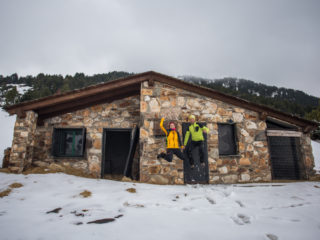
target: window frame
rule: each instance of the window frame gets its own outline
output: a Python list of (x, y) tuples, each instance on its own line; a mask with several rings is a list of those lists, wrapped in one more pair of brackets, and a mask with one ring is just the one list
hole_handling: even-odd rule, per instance
[[(239, 152), (238, 147), (237, 133), (236, 128), (236, 123), (232, 122), (233, 123), (227, 123), (223, 122), (225, 123), (217, 123), (218, 127), (218, 147), (219, 155), (220, 157), (229, 156), (238, 156)], [(220, 150), (220, 135), (219, 126), (221, 125), (228, 125), (232, 127), (233, 136), (232, 136), (234, 148), (234, 152), (232, 153), (221, 153)]]
[[(52, 147), (51, 152), (52, 156), (56, 157), (57, 158), (83, 158), (84, 156), (86, 140), (86, 128), (53, 128), (52, 141)], [(63, 143), (59, 143), (58, 135), (58, 131), (59, 132), (78, 131), (80, 130), (81, 131), (82, 141), (81, 147), (80, 154), (64, 154), (60, 152), (57, 148), (63, 144), (65, 144), (65, 138)]]

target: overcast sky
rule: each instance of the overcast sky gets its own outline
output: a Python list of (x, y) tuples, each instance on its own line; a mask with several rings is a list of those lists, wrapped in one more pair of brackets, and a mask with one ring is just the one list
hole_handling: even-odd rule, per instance
[(233, 77), (244, 78), (272, 85), (281, 86), (303, 90), (320, 98), (320, 1), (316, 0), (232, 0), (210, 1), (136, 0), (0, 0), (0, 74), (7, 75), (14, 73), (21, 75), (36, 75), (41, 72), (51, 74), (73, 74), (77, 72), (83, 72), (87, 74), (104, 73), (116, 70), (128, 71), (137, 73), (152, 70), (173, 76), (190, 75), (211, 78)]

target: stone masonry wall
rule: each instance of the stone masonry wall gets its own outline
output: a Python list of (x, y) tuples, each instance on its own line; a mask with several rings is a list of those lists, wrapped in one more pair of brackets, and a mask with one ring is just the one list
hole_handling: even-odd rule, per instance
[(302, 179), (311, 179), (309, 178), (315, 176), (316, 172), (313, 168), (314, 168), (314, 159), (311, 142), (310, 134), (303, 134), (300, 140), (301, 147), (301, 151), (300, 154), (302, 160), (299, 166), (301, 170), (300, 173)]
[[(25, 118), (17, 118), (14, 130), (14, 136), (10, 155), (9, 168), (12, 172), (21, 172), (32, 164), (36, 166), (55, 168), (62, 170), (68, 167), (73, 168), (94, 177), (100, 177), (101, 173), (102, 147), (103, 128), (129, 128), (140, 127), (140, 143), (137, 147), (133, 166), (141, 182), (164, 184), (184, 184), (184, 178), (183, 161), (174, 156), (173, 161), (169, 163), (163, 159), (159, 160), (156, 157), (158, 153), (165, 151), (165, 137), (159, 137), (154, 135), (155, 124), (159, 124), (159, 120), (164, 117), (168, 120), (175, 120), (178, 124), (177, 128), (182, 137), (182, 123), (187, 121), (187, 117), (191, 114), (196, 115), (198, 121), (205, 122), (210, 130), (208, 138), (209, 183), (227, 183), (271, 181), (271, 165), (269, 159), (268, 145), (266, 135), (266, 122), (260, 119), (257, 113), (165, 84), (156, 82), (150, 87), (146, 81), (141, 84), (141, 95), (126, 98), (108, 103), (90, 107), (45, 120), (44, 126), (36, 126), (37, 114), (32, 111), (28, 111)], [(84, 158), (55, 158), (51, 155), (52, 135), (54, 127), (59, 128), (69, 128), (86, 127), (86, 143)], [(234, 156), (220, 156), (218, 148), (218, 123), (225, 123), (231, 120), (236, 123), (236, 130), (238, 154)], [(300, 140), (301, 148), (301, 160), (299, 164), (301, 177), (307, 179), (314, 174), (314, 162), (309, 134), (303, 134)]]
[(35, 133), (37, 121), (37, 114), (32, 111), (27, 111), (25, 118), (20, 118), (17, 116), (14, 128), (14, 134), (13, 138), (11, 151), (10, 155), (9, 166), (8, 166), (10, 171), (20, 173), (26, 168), (31, 165), (33, 157), (33, 152), (35, 144)]
[[(155, 137), (153, 131), (155, 122), (159, 123), (159, 118), (164, 117), (169, 120), (177, 120), (178, 124), (178, 130), (182, 136), (181, 128), (182, 122), (186, 122), (189, 115), (192, 114), (196, 115), (198, 121), (205, 122), (210, 130), (208, 140), (209, 183), (225, 183), (246, 182), (271, 181), (271, 173), (269, 159), (269, 154), (266, 136), (266, 122), (259, 119), (258, 113), (254, 112), (225, 103), (164, 84), (157, 82), (152, 86), (148, 86), (148, 81), (142, 82), (140, 101), (141, 120), (140, 135), (140, 181), (152, 183), (171, 184), (184, 184), (183, 167), (183, 161), (175, 156), (171, 164), (162, 159), (157, 161), (156, 155), (165, 150), (165, 138), (161, 138)], [(218, 123), (225, 123), (230, 120), (236, 123), (236, 130), (238, 150), (238, 156), (219, 156), (218, 143)]]
[[(65, 114), (45, 120), (44, 126), (38, 126), (35, 132), (36, 140), (33, 162), (33, 165), (45, 167), (51, 166), (58, 168), (70, 167), (81, 171), (86, 174), (90, 174), (94, 177), (100, 177), (101, 173), (102, 146), (103, 128), (133, 128), (139, 124), (140, 114), (140, 101), (139, 96), (133, 96), (109, 103), (97, 105), (73, 112)], [(52, 135), (54, 126), (56, 128), (77, 128), (86, 127), (86, 139), (85, 156), (82, 158), (56, 158), (51, 155)], [(139, 159), (139, 154), (134, 157)]]

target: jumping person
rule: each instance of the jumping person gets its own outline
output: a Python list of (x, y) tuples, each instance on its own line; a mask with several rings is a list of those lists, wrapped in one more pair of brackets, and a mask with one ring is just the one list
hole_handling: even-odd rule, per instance
[(189, 139), (190, 133), (191, 135), (191, 141), (189, 149), (189, 151), (192, 155), (192, 157), (188, 160), (190, 160), (190, 164), (192, 169), (194, 168), (194, 156), (193, 152), (196, 147), (199, 147), (200, 157), (200, 162), (202, 167), (206, 166), (205, 165), (204, 158), (204, 139), (203, 132), (209, 133), (209, 129), (201, 124), (196, 123), (194, 115), (190, 115), (189, 118), (190, 123), (191, 123), (186, 133), (184, 141), (184, 148), (187, 144)]
[(170, 122), (169, 127), (169, 128), (167, 131), (163, 126), (164, 118), (162, 118), (160, 123), (160, 127), (162, 130), (166, 135), (166, 141), (167, 153), (162, 153), (157, 156), (158, 160), (159, 158), (163, 158), (169, 162), (172, 162), (173, 156), (174, 153), (179, 159), (184, 160), (184, 156), (180, 149), (180, 147), (182, 147), (180, 136), (177, 130), (176, 129), (174, 122)]

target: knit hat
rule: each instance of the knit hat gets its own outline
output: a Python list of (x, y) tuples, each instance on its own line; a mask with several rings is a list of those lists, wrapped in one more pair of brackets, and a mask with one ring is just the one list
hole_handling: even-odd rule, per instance
[(187, 118), (191, 119), (195, 119), (195, 115), (191, 115), (193, 114), (189, 115), (189, 117)]

